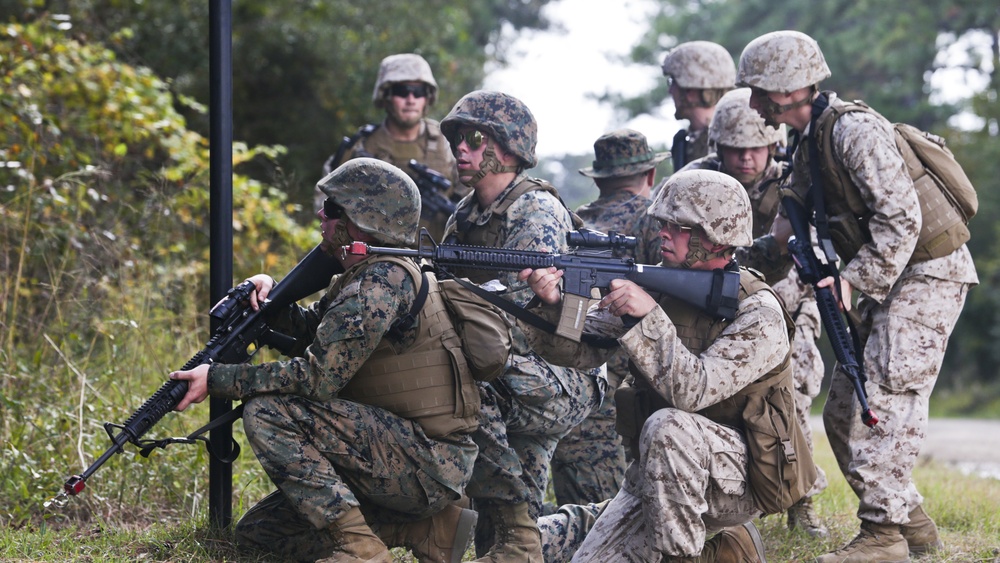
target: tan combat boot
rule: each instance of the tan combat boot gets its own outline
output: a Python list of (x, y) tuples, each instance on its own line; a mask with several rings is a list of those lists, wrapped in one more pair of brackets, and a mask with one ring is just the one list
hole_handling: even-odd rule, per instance
[(444, 509), (430, 517), (415, 522), (403, 524), (379, 524), (373, 527), (374, 531), (388, 546), (408, 548), (421, 563), (460, 563), (472, 537), (478, 516), (476, 512), (453, 505), (448, 505)]
[(909, 523), (901, 526), (901, 534), (907, 543), (910, 556), (917, 556), (943, 549), (944, 545), (939, 536), (935, 523), (926, 513), (920, 505), (909, 512)]
[(336, 543), (334, 551), (327, 558), (319, 559), (317, 563), (393, 563), (393, 557), (385, 544), (375, 535), (367, 524), (359, 508), (353, 507), (350, 511), (335, 522), (329, 529)]
[(862, 520), (860, 532), (848, 545), (837, 551), (823, 555), (815, 559), (815, 563), (910, 563), (907, 545), (900, 532), (900, 526), (893, 524), (878, 524)]
[(511, 562), (528, 563), (543, 563), (541, 547), (541, 535), (536, 522), (530, 515), (527, 502), (514, 505), (495, 505), (491, 503), (487, 509), (493, 511), (492, 520), (496, 526), (496, 541), (489, 551), (482, 557), (474, 561), (478, 562), (507, 563)]
[(822, 523), (815, 511), (811, 497), (805, 497), (787, 509), (787, 524), (789, 529), (799, 529), (805, 532), (810, 536), (814, 538), (825, 538), (829, 536), (828, 530)]

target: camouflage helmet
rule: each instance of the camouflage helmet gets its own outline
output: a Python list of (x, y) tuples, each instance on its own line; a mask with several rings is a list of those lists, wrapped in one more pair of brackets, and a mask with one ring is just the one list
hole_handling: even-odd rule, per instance
[(453, 139), (459, 127), (465, 125), (482, 130), (497, 142), (505, 151), (518, 157), (526, 169), (534, 167), (537, 163), (535, 152), (537, 140), (537, 123), (531, 112), (521, 100), (507, 94), (495, 91), (480, 90), (464, 95), (440, 123), (441, 131), (449, 140)]
[(346, 162), (318, 182), (318, 187), (327, 197), (332, 199), (343, 208), (348, 218), (364, 232), (376, 237), (380, 242), (409, 245), (415, 243), (417, 234), (421, 208), (421, 201), (417, 186), (407, 174), (392, 164), (372, 158), (356, 158)]
[(670, 76), (682, 89), (729, 89), (735, 87), (736, 67), (730, 53), (719, 44), (707, 41), (692, 41), (680, 44), (667, 53), (662, 65), (663, 76)]
[(709, 140), (717, 145), (738, 148), (753, 148), (769, 146), (784, 140), (783, 130), (766, 125), (764, 119), (749, 104), (751, 90), (747, 88), (740, 88), (727, 92), (718, 103), (708, 129)]
[(387, 97), (387, 89), (394, 83), (400, 82), (417, 81), (423, 82), (429, 86), (428, 99), (428, 105), (433, 105), (436, 99), (438, 86), (434, 78), (429, 63), (418, 54), (406, 53), (387, 56), (381, 62), (372, 97), (373, 104), (379, 108), (383, 108)]
[(799, 89), (816, 85), (832, 75), (817, 42), (809, 36), (797, 31), (785, 30), (767, 33), (751, 41), (744, 49), (740, 57), (737, 76), (737, 85), (754, 87), (768, 92), (789, 93)]
[(710, 243), (734, 247), (752, 245), (752, 218), (750, 201), (745, 189), (735, 178), (721, 172), (697, 169), (680, 171), (670, 176), (648, 209), (648, 214), (659, 220), (703, 229)]

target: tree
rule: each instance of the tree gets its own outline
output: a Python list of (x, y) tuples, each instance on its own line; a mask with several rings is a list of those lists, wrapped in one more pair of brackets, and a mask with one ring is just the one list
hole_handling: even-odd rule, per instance
[[(505, 52), (500, 33), (502, 26), (545, 27), (540, 10), (549, 0), (473, 0), (457, 5), (447, 0), (369, 0), (360, 3), (347, 0), (234, 0), (233, 5), (233, 85), (234, 137), (252, 144), (283, 145), (288, 151), (278, 159), (279, 168), (258, 167), (249, 173), (277, 184), (307, 208), (323, 162), (339, 146), (341, 139), (364, 124), (381, 120), (384, 115), (370, 101), (380, 59), (394, 53), (417, 52), (429, 61), (440, 87), (437, 105), (431, 109), (431, 117), (441, 118), (458, 98), (482, 83), (484, 62), (490, 57), (502, 60)], [(208, 104), (208, 2), (197, 0), (154, 2), (133, 0), (54, 0), (45, 3), (46, 12), (67, 14), (73, 33), (80, 39), (105, 42), (124, 61), (149, 68), (168, 80), (174, 94)], [(177, 104), (193, 129), (207, 136), (208, 126), (204, 112)], [(0, 0), (21, 7), (22, 17), (31, 17), (33, 0)], [(312, 209), (306, 209), (303, 218), (310, 217)]]

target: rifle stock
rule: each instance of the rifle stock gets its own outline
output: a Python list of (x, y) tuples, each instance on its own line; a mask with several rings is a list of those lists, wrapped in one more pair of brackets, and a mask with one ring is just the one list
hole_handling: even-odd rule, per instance
[(788, 249), (801, 280), (813, 287), (823, 326), (829, 339), (840, 368), (848, 377), (852, 383), (861, 408), (861, 419), (866, 426), (873, 427), (878, 423), (878, 419), (867, 403), (867, 395), (864, 385), (867, 380), (862, 365), (857, 356), (854, 341), (841, 314), (839, 301), (831, 287), (818, 287), (818, 283), (826, 277), (831, 276), (838, 279), (832, 266), (820, 264), (812, 248), (807, 213), (803, 205), (793, 198), (787, 196), (781, 201), (796, 236), (788, 241)]
[(569, 233), (568, 240), (575, 250), (564, 254), (453, 244), (436, 244), (426, 230), (422, 228), (418, 250), (376, 247), (359, 242), (344, 247), (346, 253), (358, 255), (382, 254), (428, 259), (440, 270), (446, 271), (450, 268), (480, 269), (496, 271), (518, 271), (528, 268), (537, 269), (553, 266), (564, 271), (563, 280), (564, 298), (562, 319), (556, 333), (579, 341), (587, 306), (593, 289), (606, 290), (613, 279), (630, 280), (646, 289), (686, 302), (718, 318), (733, 319), (738, 306), (739, 272), (715, 270), (693, 270), (638, 264), (632, 258), (621, 256), (623, 246), (635, 246), (635, 237), (625, 237), (613, 232), (608, 235), (594, 231), (576, 231)]
[(421, 215), (426, 219), (435, 219), (437, 215), (442, 214), (449, 216), (455, 212), (456, 204), (445, 195), (451, 188), (451, 182), (441, 173), (414, 159), (410, 159), (407, 164), (417, 174), (415, 182), (421, 195)]
[[(272, 330), (266, 323), (271, 314), (327, 287), (333, 275), (342, 271), (340, 264), (325, 254), (318, 245), (290, 271), (288, 275), (273, 287), (268, 300), (255, 312), (249, 305), (249, 295), (256, 289), (251, 281), (244, 282), (229, 290), (227, 297), (211, 308), (210, 315), (222, 322), (205, 347), (185, 363), (181, 370), (189, 370), (202, 364), (213, 362), (231, 364), (248, 362), (259, 347), (266, 345), (286, 354), (295, 344), (295, 339)], [(188, 381), (168, 380), (121, 425), (108, 422), (103, 425), (113, 444), (81, 474), (71, 476), (65, 483), (60, 496), (74, 496), (84, 490), (87, 479), (115, 454), (124, 451), (124, 445), (131, 442), (142, 449), (142, 456), (148, 456), (151, 450), (169, 443), (184, 440), (142, 441), (142, 436), (178, 404), (188, 391)]]

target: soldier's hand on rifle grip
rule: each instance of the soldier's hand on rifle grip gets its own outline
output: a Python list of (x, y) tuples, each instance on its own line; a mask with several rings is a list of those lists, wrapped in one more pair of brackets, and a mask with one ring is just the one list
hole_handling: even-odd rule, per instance
[(170, 379), (188, 381), (188, 389), (185, 395), (175, 408), (176, 411), (184, 411), (190, 404), (203, 402), (208, 396), (207, 381), (210, 364), (202, 364), (192, 369), (185, 371), (176, 371), (169, 374)]
[(599, 301), (599, 308), (608, 310), (615, 317), (622, 317), (626, 315), (641, 319), (658, 306), (656, 301), (641, 287), (633, 282), (627, 280), (615, 279), (610, 282), (609, 287), (610, 291)]
[[(834, 293), (838, 298), (838, 302), (842, 311), (850, 311), (852, 307), (852, 296), (853, 288), (850, 283), (842, 277), (840, 277), (840, 286), (841, 291), (839, 296), (834, 289)], [(832, 287), (834, 283), (834, 279), (832, 276), (828, 276), (817, 282), (817, 287), (821, 288), (826, 287)]]
[(560, 283), (559, 281), (563, 275), (563, 270), (553, 267), (538, 269), (526, 269), (519, 272), (518, 277), (519, 281), (527, 281), (531, 289), (541, 300), (544, 304), (553, 305), (558, 304), (562, 299)]

